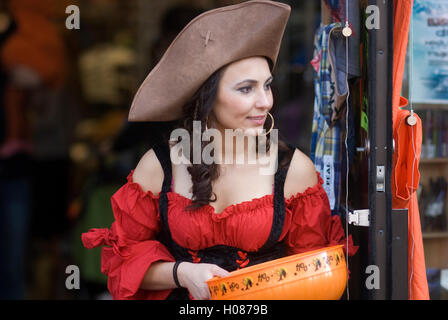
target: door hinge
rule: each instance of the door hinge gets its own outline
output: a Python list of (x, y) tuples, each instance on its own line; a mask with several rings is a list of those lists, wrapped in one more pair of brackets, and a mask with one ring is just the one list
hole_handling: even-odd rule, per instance
[(363, 209), (361, 210), (355, 210), (352, 212), (348, 211), (348, 223), (357, 226), (363, 226), (367, 227), (370, 226), (370, 210), (368, 209)]

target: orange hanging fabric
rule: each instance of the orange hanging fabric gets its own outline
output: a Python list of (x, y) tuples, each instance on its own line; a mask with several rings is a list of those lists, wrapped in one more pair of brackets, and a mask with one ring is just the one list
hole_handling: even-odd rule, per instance
[(418, 168), (420, 158), (422, 139), (422, 122), (418, 115), (414, 113), (416, 120), (415, 125), (411, 126), (405, 122), (410, 115), (410, 111), (399, 109), (408, 105), (408, 101), (405, 97), (400, 97), (396, 120), (396, 124), (393, 136), (395, 143), (395, 151), (393, 155), (392, 182), (392, 186), (391, 190), (393, 195), (392, 200), (392, 204), (393, 208), (408, 208), (412, 194), (417, 190), (419, 184), (420, 174)]
[(412, 127), (406, 124), (406, 119), (410, 112), (399, 108), (407, 103), (402, 98), (400, 103), (402, 85), (409, 30), (409, 25), (412, 12), (413, 0), (394, 0), (394, 35), (393, 78), (393, 119), (394, 137), (396, 145), (393, 161), (392, 182), (392, 200), (394, 209), (407, 208), (409, 213), (408, 217), (408, 295), (410, 300), (420, 300), (429, 299), (429, 293), (427, 280), (422, 236), (416, 191), (419, 181), (419, 173), (418, 168), (422, 139), (421, 120), (417, 116), (417, 123)]

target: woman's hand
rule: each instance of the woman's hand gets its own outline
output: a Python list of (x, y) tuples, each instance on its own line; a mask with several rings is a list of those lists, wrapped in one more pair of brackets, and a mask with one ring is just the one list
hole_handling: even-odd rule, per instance
[(208, 286), (206, 281), (216, 276), (223, 277), (228, 276), (230, 273), (227, 271), (214, 264), (182, 262), (179, 265), (177, 270), (178, 274), (178, 279), (181, 286), (187, 288), (188, 290), (195, 300), (202, 300), (211, 299), (210, 294)]

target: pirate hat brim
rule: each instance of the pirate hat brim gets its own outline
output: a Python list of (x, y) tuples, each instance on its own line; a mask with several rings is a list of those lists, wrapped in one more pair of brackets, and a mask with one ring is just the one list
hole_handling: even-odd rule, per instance
[(143, 82), (134, 97), (128, 117), (128, 121), (172, 121), (178, 119), (182, 116), (182, 107), (200, 87), (204, 81), (220, 68), (232, 62), (255, 56), (265, 56), (272, 62), (272, 69), (274, 68), (280, 48), (282, 38), (291, 10), (289, 5), (273, 1), (255, 0), (219, 8), (205, 12), (193, 19), (177, 36), (168, 48), (159, 62), (152, 70)]

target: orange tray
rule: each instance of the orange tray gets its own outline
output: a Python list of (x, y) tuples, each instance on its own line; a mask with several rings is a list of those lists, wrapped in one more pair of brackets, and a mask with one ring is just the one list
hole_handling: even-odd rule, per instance
[(231, 272), (229, 276), (220, 278), (215, 277), (207, 281), (210, 291), (212, 300), (338, 300), (342, 295), (347, 283), (347, 271), (345, 258), (342, 245), (338, 245), (289, 256), (244, 268)]

